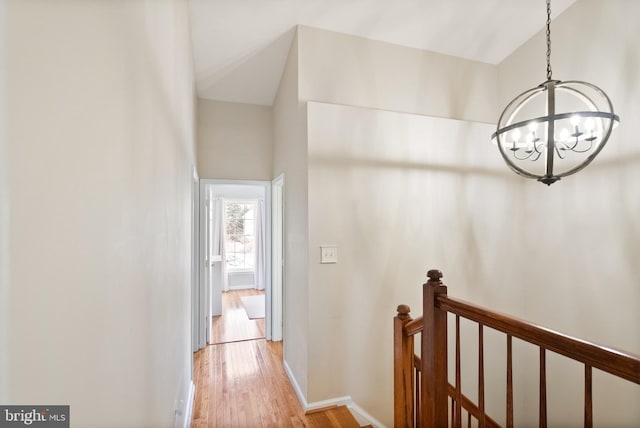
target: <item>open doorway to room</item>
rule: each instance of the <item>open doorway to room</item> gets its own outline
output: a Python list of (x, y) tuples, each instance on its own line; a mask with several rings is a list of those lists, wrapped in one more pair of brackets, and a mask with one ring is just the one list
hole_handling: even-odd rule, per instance
[(200, 180), (201, 219), (200, 224), (200, 258), (202, 267), (200, 274), (204, 310), (207, 314), (206, 329), (206, 342), (210, 344), (224, 343), (261, 338), (271, 339), (271, 325), (276, 317), (281, 319), (281, 312), (276, 314), (272, 312), (271, 267), (272, 257), (271, 182), (219, 180)]
[[(216, 194), (218, 190), (214, 187), (212, 192), (215, 196), (213, 215), (213, 256), (218, 256), (222, 283), (221, 313), (212, 312), (210, 343), (214, 344), (261, 338), (265, 338), (265, 318), (266, 312), (265, 289), (266, 282), (265, 273), (265, 239), (264, 200), (263, 196), (240, 199), (226, 198)], [(256, 189), (256, 196), (260, 191)]]

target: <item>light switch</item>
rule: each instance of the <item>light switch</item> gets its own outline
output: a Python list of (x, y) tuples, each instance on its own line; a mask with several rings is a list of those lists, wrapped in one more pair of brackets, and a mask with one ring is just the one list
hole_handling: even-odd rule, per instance
[(337, 247), (335, 246), (321, 246), (321, 258), (320, 263), (337, 263)]

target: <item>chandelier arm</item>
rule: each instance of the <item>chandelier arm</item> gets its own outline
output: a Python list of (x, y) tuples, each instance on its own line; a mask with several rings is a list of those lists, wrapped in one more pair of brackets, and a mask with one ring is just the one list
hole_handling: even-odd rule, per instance
[(573, 149), (572, 152), (577, 153), (586, 153), (590, 151), (592, 146), (590, 143), (589, 148), (583, 150)]
[(579, 142), (578, 138), (576, 136), (575, 142), (574, 144), (570, 146), (565, 142), (563, 142), (564, 146), (565, 146), (566, 150), (573, 151), (577, 146)]
[[(586, 153), (590, 151), (593, 145), (593, 143), (592, 141), (588, 141), (589, 144), (588, 148), (584, 149), (585, 150), (580, 150), (576, 148), (572, 149), (573, 152), (578, 153)], [(577, 146), (577, 145), (578, 144), (574, 145)]]
[[(503, 146), (500, 130), (500, 126), (506, 114), (512, 106), (518, 102), (521, 97), (525, 97), (525, 103), (528, 101), (539, 92), (543, 90), (543, 86), (538, 86), (538, 87), (530, 89), (522, 93), (511, 101), (503, 111), (499, 118), (495, 135), (499, 151), (505, 162), (516, 174), (528, 178), (538, 179), (540, 176), (529, 172), (519, 167), (512, 162), (507, 155)], [(515, 107), (518, 112), (522, 106)], [(513, 114), (511, 114), (509, 119), (513, 119)]]
[(555, 149), (556, 153), (559, 158), (561, 159), (565, 159), (566, 155), (567, 154), (563, 155), (561, 154), (561, 150), (556, 144)]
[[(588, 166), (602, 149), (605, 146), (602, 143), (592, 154), (587, 157), (585, 161), (576, 167), (565, 172), (557, 175), (559, 177), (564, 177), (578, 172)], [(611, 123), (607, 131), (606, 136), (602, 138), (605, 141), (607, 141), (611, 133), (612, 129)]]
[[(533, 152), (528, 152), (528, 155), (527, 155), (523, 157), (518, 157), (516, 152), (514, 152), (513, 155), (517, 160), (526, 160), (530, 158), (531, 157)], [(526, 150), (525, 153), (527, 153)]]
[[(529, 172), (519, 167), (512, 162), (511, 161), (501, 147), (502, 143), (499, 134), (497, 137), (497, 142), (500, 152), (504, 159), (506, 164), (517, 174), (524, 177), (529, 178), (533, 178), (537, 179), (541, 177), (540, 176)], [(526, 160), (527, 158), (522, 159)]]
[(496, 135), (496, 141), (500, 152), (507, 165), (512, 171), (521, 176), (527, 178), (531, 178), (535, 179), (539, 178), (539, 176), (531, 173), (517, 166), (509, 159), (502, 146), (503, 144), (500, 135)]
[[(533, 158), (530, 160), (534, 162), (537, 161), (539, 159), (542, 154), (542, 152), (535, 151), (536, 155), (535, 158)], [(533, 151), (532, 153), (534, 153)]]

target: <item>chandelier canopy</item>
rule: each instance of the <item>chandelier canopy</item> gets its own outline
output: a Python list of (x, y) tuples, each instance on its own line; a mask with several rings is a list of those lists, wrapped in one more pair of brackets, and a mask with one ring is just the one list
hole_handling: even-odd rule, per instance
[(547, 0), (546, 40), (547, 44), (547, 80), (538, 86), (528, 90), (519, 95), (508, 104), (499, 118), (496, 131), (492, 136), (492, 140), (496, 143), (503, 158), (509, 167), (518, 174), (528, 178), (534, 178), (543, 183), (549, 185), (566, 176), (576, 173), (585, 167), (595, 158), (605, 145), (613, 129), (619, 122), (619, 117), (614, 113), (612, 103), (604, 91), (592, 84), (580, 81), (565, 81), (553, 80), (550, 61), (551, 51), (550, 28), (551, 15), (550, 0)]

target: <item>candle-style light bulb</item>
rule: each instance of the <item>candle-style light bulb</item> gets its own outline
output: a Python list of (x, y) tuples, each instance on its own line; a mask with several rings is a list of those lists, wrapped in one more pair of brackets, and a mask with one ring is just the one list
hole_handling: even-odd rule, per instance
[(569, 132), (566, 128), (562, 128), (560, 132), (560, 139), (562, 142), (566, 142), (567, 141), (569, 136)]
[(580, 117), (579, 115), (575, 115), (571, 117), (570, 121), (573, 126), (577, 127), (579, 125), (580, 121)]
[(512, 133), (512, 137), (514, 142), (517, 142), (519, 139), (521, 135), (520, 131), (519, 129), (515, 129)]
[(594, 122), (592, 118), (588, 118), (587, 120), (586, 118), (584, 125), (586, 130), (590, 132), (594, 130)]
[(580, 117), (579, 115), (575, 115), (571, 117), (570, 121), (571, 123), (574, 127), (574, 132), (570, 136), (575, 137), (576, 141), (577, 144), (579, 137), (583, 135), (583, 132), (581, 131), (579, 126), (580, 122)]

